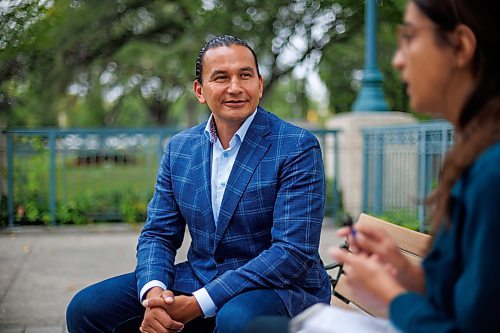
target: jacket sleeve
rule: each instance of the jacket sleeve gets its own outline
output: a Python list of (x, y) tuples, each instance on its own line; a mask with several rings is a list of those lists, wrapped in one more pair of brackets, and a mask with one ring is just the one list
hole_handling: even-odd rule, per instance
[(497, 256), (500, 252), (500, 243), (498, 239), (500, 232), (500, 207), (498, 202), (500, 185), (500, 170), (497, 157), (496, 163), (484, 164), (471, 180), (467, 188), (461, 197), (462, 206), (456, 216), (460, 216), (464, 224), (462, 235), (459, 240), (463, 258), (462, 268), (452, 292), (454, 313), (448, 313), (443, 309), (437, 307), (427, 298), (417, 294), (410, 293), (399, 296), (390, 304), (390, 318), (399, 329), (405, 332), (433, 332), (437, 333), (452, 332), (491, 332), (498, 331), (500, 327), (500, 317), (497, 310), (500, 297), (500, 261)]
[[(323, 164), (319, 144), (315, 137), (308, 133), (296, 145), (284, 164), (278, 178), (279, 188), (273, 214), (272, 245), (244, 265), (234, 270), (227, 271), (209, 283), (205, 287), (215, 304), (219, 308), (235, 296), (254, 289), (267, 288), (274, 289), (289, 288), (296, 285), (303, 286), (313, 265), (318, 259), (318, 250), (321, 228), (323, 220), (325, 197), (325, 184)], [(321, 285), (323, 281), (307, 281), (317, 287)]]
[(169, 290), (173, 281), (175, 255), (178, 248), (181, 246), (184, 234), (185, 226), (185, 222), (174, 198), (172, 186), (170, 166), (171, 144), (171, 140), (162, 159), (160, 168), (158, 174), (154, 193), (147, 210), (147, 219), (138, 241), (137, 250), (137, 264), (135, 272), (136, 276), (138, 294), (145, 284), (153, 280), (157, 280), (163, 282)]

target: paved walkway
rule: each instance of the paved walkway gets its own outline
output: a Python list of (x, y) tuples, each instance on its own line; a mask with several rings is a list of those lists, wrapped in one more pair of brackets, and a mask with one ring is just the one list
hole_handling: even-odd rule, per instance
[[(135, 264), (135, 249), (140, 227), (126, 224), (109, 224), (78, 227), (69, 226), (55, 227), (26, 227), (0, 230), (0, 333), (65, 333), (65, 309), (74, 294), (85, 286), (112, 276), (133, 271)], [(321, 257), (328, 262), (327, 247), (341, 243), (331, 226), (324, 226), (320, 247)], [(177, 261), (185, 260), (189, 240), (187, 236), (178, 254)]]

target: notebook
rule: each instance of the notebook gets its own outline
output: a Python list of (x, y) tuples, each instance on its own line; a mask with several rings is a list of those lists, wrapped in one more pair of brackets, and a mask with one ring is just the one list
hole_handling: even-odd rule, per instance
[(402, 333), (394, 327), (388, 319), (378, 318), (373, 317), (353, 311), (350, 311), (324, 304), (316, 304), (300, 314), (291, 321), (290, 326), (291, 333), (366, 333)]

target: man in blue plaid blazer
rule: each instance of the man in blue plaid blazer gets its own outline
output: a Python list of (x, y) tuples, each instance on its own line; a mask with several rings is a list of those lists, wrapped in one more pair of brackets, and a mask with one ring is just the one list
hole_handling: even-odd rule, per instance
[[(207, 43), (198, 56), (194, 91), (200, 103), (207, 104), (212, 113), (207, 122), (176, 135), (169, 142), (162, 160), (153, 197), (148, 207), (148, 218), (139, 239), (137, 250), (137, 266), (135, 272), (110, 279), (81, 291), (69, 305), (67, 317), (69, 332), (109, 331), (136, 332), (140, 325), (143, 333), (184, 331), (193, 332), (240, 332), (251, 319), (263, 315), (278, 315), (290, 317), (319, 302), (328, 303), (331, 295), (328, 278), (318, 254), (318, 249), (324, 210), (325, 188), (323, 164), (318, 141), (310, 132), (287, 123), (258, 106), (263, 84), (254, 51), (243, 41), (233, 36), (221, 36)], [(176, 250), (182, 245), (186, 225), (192, 238), (186, 262), (174, 265)], [(92, 300), (93, 307), (81, 305)]]

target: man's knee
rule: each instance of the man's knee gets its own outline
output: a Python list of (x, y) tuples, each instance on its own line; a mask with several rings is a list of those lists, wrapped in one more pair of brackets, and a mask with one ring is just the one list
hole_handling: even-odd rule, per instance
[(216, 333), (241, 333), (251, 321), (260, 316), (273, 315), (288, 316), (287, 310), (281, 299), (275, 291), (271, 290), (255, 290), (237, 296), (225, 304), (218, 312), (216, 319)]
[(66, 316), (68, 329), (70, 333), (79, 332), (110, 332), (119, 327), (125, 325), (133, 324), (142, 317), (144, 313), (144, 309), (138, 301), (136, 297), (135, 278), (133, 273), (129, 273), (99, 282), (84, 289), (77, 293), (73, 298), (67, 308)]
[(89, 286), (77, 293), (70, 302), (67, 308), (66, 317), (68, 329), (69, 333), (78, 332), (91, 332), (104, 331), (104, 327), (108, 327), (109, 318), (114, 305), (113, 294), (109, 295), (103, 292), (102, 282)]
[(216, 318), (216, 333), (241, 333), (247, 325), (253, 319), (253, 316), (249, 316), (248, 312), (238, 304), (232, 304), (229, 306), (223, 306), (218, 312)]
[(68, 306), (66, 312), (66, 319), (68, 331), (71, 333), (80, 331), (83, 332), (89, 323), (89, 319), (92, 318), (92, 311), (94, 311), (94, 308), (88, 306), (89, 302), (88, 295), (88, 291), (85, 289), (76, 294), (71, 301)]

